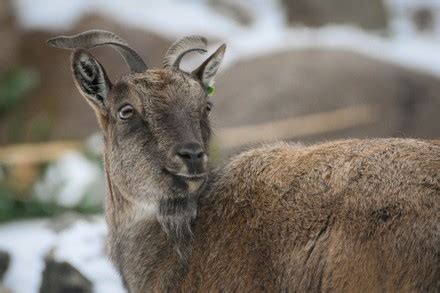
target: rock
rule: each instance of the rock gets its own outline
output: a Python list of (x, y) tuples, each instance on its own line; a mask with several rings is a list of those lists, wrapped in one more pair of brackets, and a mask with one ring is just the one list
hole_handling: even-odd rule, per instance
[(45, 268), (43, 272), (42, 282), (40, 289), (40, 293), (53, 293), (66, 292), (85, 293), (92, 292), (93, 286), (91, 282), (85, 277), (74, 267), (70, 264), (66, 262), (60, 262), (56, 261), (49, 256), (45, 261)]
[(220, 13), (230, 18), (243, 25), (250, 25), (255, 21), (254, 17), (247, 7), (244, 6), (245, 2), (243, 2), (232, 0), (208, 0), (208, 4), (212, 6), (216, 10)]
[(6, 272), (9, 266), (10, 262), (10, 256), (7, 252), (3, 251), (0, 251), (0, 281), (3, 279), (4, 275)]
[(363, 0), (283, 0), (282, 3), (286, 9), (287, 19), (290, 24), (298, 24), (315, 27), (322, 26), (328, 24), (350, 24), (371, 30), (382, 30), (387, 28), (388, 19), (387, 11), (383, 0), (371, 0), (367, 1)]
[(48, 227), (55, 232), (58, 233), (62, 232), (72, 227), (72, 225), (78, 222), (79, 221), (83, 220), (92, 222), (94, 220), (93, 216), (78, 213), (78, 212), (71, 211), (67, 211), (59, 215), (52, 217), (48, 223)]
[(435, 17), (433, 11), (428, 7), (422, 7), (414, 11), (412, 19), (418, 31), (423, 32), (434, 32), (435, 28)]
[[(21, 64), (27, 67), (35, 68), (40, 75), (40, 86), (26, 98), (16, 110), (0, 118), (0, 124), (3, 129), (0, 133), (0, 144), (8, 142), (7, 132), (20, 132), (15, 141), (37, 141), (53, 139), (67, 139), (82, 138), (96, 132), (99, 128), (92, 110), (80, 95), (73, 82), (70, 70), (70, 52), (46, 46), (46, 39), (59, 35), (69, 35), (96, 28), (110, 30), (120, 35), (144, 58), (149, 66), (157, 66), (161, 64), (162, 58), (172, 41), (168, 41), (156, 34), (137, 29), (131, 29), (119, 24), (108, 18), (93, 15), (83, 18), (72, 30), (55, 32), (35, 31), (27, 31), (23, 32), (20, 54)], [(112, 81), (128, 71), (126, 64), (116, 51), (108, 46), (92, 49), (92, 52), (103, 65)]]
[[(348, 125), (333, 129), (327, 125), (326, 118), (320, 121), (318, 116), (312, 119), (305, 120), (303, 128), (319, 129), (308, 134), (300, 129), (290, 135), (285, 132), (281, 139), (313, 142), (331, 139), (355, 137), (380, 137), (397, 136), (427, 138), (437, 138), (440, 134), (440, 117), (437, 112), (440, 107), (440, 80), (432, 76), (348, 51), (324, 49), (304, 49), (291, 51), (239, 62), (220, 74), (216, 83), (217, 93), (212, 99), (214, 105), (212, 119), (220, 146), (235, 145), (224, 141), (228, 130), (239, 128), (246, 135), (253, 130), (258, 136), (263, 130), (258, 127), (254, 129), (241, 127), (246, 126), (266, 125), (281, 120), (308, 116), (312, 114), (333, 112), (342, 109), (358, 109), (363, 116), (367, 115), (368, 121), (357, 121), (356, 114), (348, 118), (344, 115), (334, 123)], [(223, 150), (227, 154), (243, 149), (242, 145), (233, 150)], [(365, 106), (371, 110), (365, 115)], [(356, 122), (351, 126), (351, 119)], [(324, 131), (319, 131), (320, 126)]]

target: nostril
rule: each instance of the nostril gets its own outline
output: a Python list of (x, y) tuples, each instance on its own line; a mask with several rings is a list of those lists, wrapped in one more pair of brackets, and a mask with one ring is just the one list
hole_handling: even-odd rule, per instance
[(178, 148), (176, 152), (176, 155), (180, 157), (183, 160), (187, 162), (194, 162), (199, 160), (203, 158), (204, 154), (204, 152), (200, 145), (195, 143), (189, 143), (191, 144), (184, 145)]
[(177, 154), (182, 158), (187, 159), (191, 159), (191, 154), (189, 153), (184, 152), (181, 152)]

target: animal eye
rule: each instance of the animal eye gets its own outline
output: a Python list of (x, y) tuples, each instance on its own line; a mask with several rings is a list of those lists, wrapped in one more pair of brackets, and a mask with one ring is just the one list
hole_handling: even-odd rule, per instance
[(212, 108), (212, 104), (208, 102), (206, 106), (206, 111), (209, 116), (210, 113)]
[(125, 120), (129, 118), (134, 114), (134, 110), (132, 106), (130, 105), (126, 105), (119, 109), (118, 114), (119, 118), (123, 120)]

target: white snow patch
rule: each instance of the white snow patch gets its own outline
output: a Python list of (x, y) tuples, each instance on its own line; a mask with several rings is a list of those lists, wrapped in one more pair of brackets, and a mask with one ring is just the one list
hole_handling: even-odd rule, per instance
[(101, 156), (104, 149), (104, 143), (103, 136), (101, 132), (96, 132), (88, 137), (86, 141), (85, 140), (85, 145), (86, 149), (96, 156)]
[(25, 221), (6, 224), (0, 226), (0, 249), (4, 250), (10, 253), (11, 257), (11, 263), (4, 280), (4, 285), (9, 288), (18, 293), (27, 293), (38, 292), (41, 282), (41, 275), (44, 269), (44, 257), (50, 249), (56, 242), (56, 234), (45, 226), (48, 221), (42, 220), (35, 220), (33, 221)]
[(105, 254), (105, 240), (107, 232), (105, 221), (102, 217), (93, 222), (83, 221), (78, 221), (70, 228), (61, 232), (58, 236), (56, 247), (54, 253), (56, 259), (67, 261), (84, 274), (94, 285), (94, 292), (101, 293), (112, 293), (123, 292), (123, 287), (120, 278), (112, 266)]
[(318, 29), (302, 28), (290, 29), (276, 35), (272, 34), (270, 42), (262, 42), (258, 35), (256, 36), (240, 40), (236, 43), (232, 42), (231, 47), (239, 48), (239, 50), (235, 50), (230, 57), (234, 60), (252, 58), (261, 55), (265, 55), (269, 52), (285, 51), (294, 48), (323, 48), (344, 49), (362, 53), (369, 56), (438, 75), (440, 75), (440, 42), (434, 42), (423, 37), (399, 38), (386, 38), (351, 27), (345, 26), (329, 26)]
[(428, 9), (433, 17), (433, 23), (434, 27), (432, 32), (425, 33), (425, 36), (432, 39), (432, 41), (439, 41), (440, 37), (440, 0), (387, 0), (386, 3), (391, 16), (391, 27), (395, 35), (401, 36), (412, 37), (410, 36), (420, 37), (421, 33), (417, 29), (413, 21), (413, 17), (416, 12), (421, 9)]
[(95, 13), (105, 15), (129, 25), (154, 31), (161, 32), (165, 35), (172, 36), (186, 34), (190, 31), (210, 35), (218, 35), (219, 32), (228, 33), (232, 32), (239, 27), (226, 17), (221, 14), (214, 11), (205, 1), (195, 0), (180, 1), (176, 0), (147, 1), (131, 0), (115, 0), (110, 2), (105, 0), (92, 0), (62, 1), (40, 0), (16, 0), (16, 6), (18, 13), (18, 19), (22, 26), (27, 27), (39, 28), (52, 30), (69, 28), (76, 22), (86, 13)]
[(55, 259), (59, 261), (67, 261), (75, 267), (94, 284), (94, 293), (117, 293), (124, 292), (122, 284), (118, 275), (105, 254), (105, 248), (106, 227), (103, 217), (96, 216), (91, 221), (79, 220), (70, 227), (58, 234), (48, 227), (49, 220), (22, 221), (0, 225), (0, 249), (7, 251), (11, 254), (11, 264), (5, 276), (4, 285), (18, 293), (33, 293), (39, 292), (42, 273), (44, 269), (44, 258), (49, 252), (53, 252)]
[(48, 168), (42, 180), (35, 185), (35, 192), (38, 199), (48, 202), (54, 202), (61, 206), (68, 207), (76, 207), (84, 198), (88, 193), (92, 193), (95, 198), (96, 203), (101, 202), (105, 192), (98, 187), (103, 184), (102, 181), (103, 174), (99, 166), (88, 159), (78, 152), (70, 152), (63, 155), (61, 158)]

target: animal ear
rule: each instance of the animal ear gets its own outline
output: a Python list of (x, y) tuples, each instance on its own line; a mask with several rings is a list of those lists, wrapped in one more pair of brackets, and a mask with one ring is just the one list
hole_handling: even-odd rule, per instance
[(213, 83), (215, 76), (219, 68), (224, 56), (226, 48), (226, 44), (223, 44), (205, 61), (195, 70), (192, 72), (202, 83), (207, 90)]
[(78, 49), (72, 54), (71, 63), (71, 67), (76, 87), (95, 111), (99, 120), (102, 116), (107, 117), (108, 113), (108, 102), (107, 97), (112, 85), (105, 72), (101, 64), (88, 52), (82, 49)]

